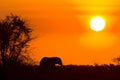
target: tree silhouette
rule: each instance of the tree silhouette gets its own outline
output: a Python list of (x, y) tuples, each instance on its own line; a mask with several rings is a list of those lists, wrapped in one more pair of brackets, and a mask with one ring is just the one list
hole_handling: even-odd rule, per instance
[(112, 59), (113, 61), (114, 62), (118, 64), (116, 65), (120, 65), (120, 56), (119, 56), (117, 57), (116, 57)]
[(7, 15), (5, 19), (0, 21), (0, 51), (1, 59), (3, 66), (17, 64), (15, 63), (21, 62), (26, 58), (27, 58), (26, 54), (25, 54), (27, 51), (28, 46), (29, 48), (28, 42), (32, 40), (32, 38), (30, 37), (32, 30), (31, 28), (26, 26), (26, 22), (18, 16), (13, 14), (10, 14), (8, 17)]

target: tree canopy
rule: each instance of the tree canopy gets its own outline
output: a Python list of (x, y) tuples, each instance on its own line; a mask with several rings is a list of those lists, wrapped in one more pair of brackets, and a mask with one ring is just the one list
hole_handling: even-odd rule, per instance
[(12, 14), (11, 13), (8, 17), (7, 15), (5, 19), (0, 21), (0, 52), (1, 60), (3, 65), (14, 64), (19, 63), (17, 62), (21, 62), (26, 58), (27, 58), (26, 54), (25, 54), (27, 51), (28, 46), (29, 48), (28, 42), (32, 40), (31, 35), (30, 37), (32, 30), (32, 29), (26, 25), (26, 21), (23, 20), (23, 19), (16, 15)]

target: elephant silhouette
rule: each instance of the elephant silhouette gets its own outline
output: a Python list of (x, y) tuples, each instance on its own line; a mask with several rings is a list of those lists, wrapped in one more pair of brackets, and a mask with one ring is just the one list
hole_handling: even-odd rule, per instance
[(47, 71), (54, 70), (58, 67), (56, 66), (62, 67), (63, 63), (62, 65), (62, 60), (58, 57), (43, 57), (40, 62), (40, 66), (41, 70)]

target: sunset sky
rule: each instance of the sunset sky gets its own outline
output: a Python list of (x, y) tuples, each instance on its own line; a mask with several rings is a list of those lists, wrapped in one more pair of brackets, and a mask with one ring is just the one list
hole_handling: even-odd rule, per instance
[[(32, 50), (33, 55), (30, 55), (37, 61), (38, 61), (44, 56), (57, 56), (62, 58), (63, 64), (92, 64), (96, 63), (101, 64), (112, 63), (112, 59), (120, 55), (120, 1), (118, 0), (0, 0), (0, 19), (6, 18), (5, 17), (5, 16), (10, 14), (11, 13), (17, 14), (18, 15), (25, 19), (33, 29), (33, 35), (38, 38), (34, 39), (31, 44)], [(93, 31), (90, 27), (90, 21), (94, 16), (99, 16), (103, 18), (105, 20), (106, 24), (105, 28), (103, 31), (97, 32)]]

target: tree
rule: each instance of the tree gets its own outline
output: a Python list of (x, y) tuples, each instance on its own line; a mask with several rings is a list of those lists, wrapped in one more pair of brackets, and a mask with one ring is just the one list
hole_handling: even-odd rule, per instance
[(27, 52), (27, 48), (29, 47), (28, 42), (32, 40), (31, 35), (30, 37), (32, 30), (30, 27), (26, 26), (26, 22), (18, 16), (16, 15), (10, 14), (8, 17), (7, 15), (5, 19), (0, 21), (0, 53), (1, 59), (3, 66), (17, 64), (19, 62), (23, 62), (26, 58), (27, 60), (28, 55), (27, 57), (28, 54), (26, 54)]
[(113, 58), (113, 62), (118, 63), (116, 64), (120, 65), (120, 56)]

